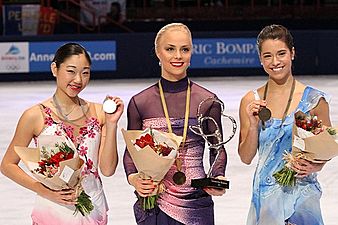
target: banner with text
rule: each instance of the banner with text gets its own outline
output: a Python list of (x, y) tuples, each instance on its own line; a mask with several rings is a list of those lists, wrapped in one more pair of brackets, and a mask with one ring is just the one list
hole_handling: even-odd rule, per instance
[(2, 6), (3, 14), (3, 34), (6, 35), (21, 35), (22, 33), (22, 15), (21, 17), (22, 11), (22, 6), (20, 5), (4, 5)]
[(203, 39), (193, 39), (193, 55), (191, 60), (191, 64), (190, 68), (195, 69), (202, 69), (225, 68), (254, 68), (261, 67), (256, 47), (256, 38), (232, 38), (222, 39), (207, 38)]
[[(78, 43), (84, 46), (87, 50), (91, 57), (92, 62), (91, 69), (93, 71), (116, 71), (116, 41), (79, 41)], [(30, 72), (41, 72), (50, 71), (50, 64), (52, 60), (57, 49), (67, 42), (31, 42), (29, 48), (29, 62)]]
[[(50, 71), (50, 65), (54, 57), (55, 52), (59, 47), (67, 42), (4, 42), (0, 44), (0, 73), (13, 73), (46, 72)], [(94, 71), (116, 71), (116, 41), (75, 41), (82, 45), (87, 49), (92, 61), (91, 70)]]

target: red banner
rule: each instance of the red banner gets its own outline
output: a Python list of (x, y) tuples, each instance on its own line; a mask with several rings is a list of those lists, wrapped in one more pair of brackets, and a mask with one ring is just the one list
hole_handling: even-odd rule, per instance
[(54, 30), (57, 17), (57, 11), (54, 9), (50, 7), (42, 7), (41, 5), (40, 10), (40, 14), (39, 27), (38, 34), (41, 35), (49, 35), (54, 33)]

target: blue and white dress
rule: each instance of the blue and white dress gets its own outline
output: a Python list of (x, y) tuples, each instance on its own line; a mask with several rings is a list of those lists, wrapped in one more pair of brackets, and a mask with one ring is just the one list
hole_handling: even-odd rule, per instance
[(300, 225), (323, 225), (323, 222), (320, 207), (320, 198), (322, 193), (321, 188), (317, 180), (317, 174), (314, 173), (302, 179), (297, 179), (297, 183), (295, 187), (281, 187), (274, 179), (273, 174), (283, 168), (284, 164), (283, 155), (285, 151), (291, 152), (292, 142), (292, 128), (294, 120), (294, 113), (299, 110), (309, 115), (311, 109), (317, 106), (320, 99), (323, 98), (328, 102), (328, 96), (322, 92), (307, 85), (304, 91), (302, 98), (296, 110), (286, 117), (284, 122), (280, 119), (272, 118), (266, 122), (266, 130), (259, 128), (259, 146), (258, 150), (259, 158), (253, 182), (253, 192), (251, 204), (247, 220), (247, 225), (285, 225), (286, 223)]

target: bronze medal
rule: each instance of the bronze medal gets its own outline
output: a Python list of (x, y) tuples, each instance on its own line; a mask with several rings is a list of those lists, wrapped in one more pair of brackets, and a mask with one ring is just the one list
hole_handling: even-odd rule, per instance
[(186, 180), (186, 177), (184, 173), (182, 171), (181, 173), (182, 165), (182, 160), (179, 158), (178, 157), (175, 161), (177, 169), (177, 171), (173, 176), (173, 180), (175, 184), (180, 185), (184, 184)]
[(271, 117), (271, 112), (268, 108), (264, 107), (262, 107), (259, 112), (258, 115), (258, 116), (260, 119), (261, 120), (265, 122), (269, 120)]
[(173, 176), (173, 180), (175, 184), (180, 185), (184, 184), (186, 180), (186, 176), (183, 172), (179, 171), (177, 171)]

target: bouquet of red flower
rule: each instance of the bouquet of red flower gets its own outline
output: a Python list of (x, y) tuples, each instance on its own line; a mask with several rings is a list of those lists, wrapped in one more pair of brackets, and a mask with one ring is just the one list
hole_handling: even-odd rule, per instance
[(174, 154), (176, 150), (165, 142), (162, 143), (156, 142), (155, 143), (154, 136), (153, 132), (150, 128), (149, 132), (139, 138), (135, 140), (135, 145), (142, 149), (143, 148), (147, 146), (150, 146), (158, 155), (163, 156), (167, 156), (170, 154)]
[(40, 173), (46, 177), (51, 178), (59, 171), (60, 163), (60, 162), (71, 159), (74, 157), (74, 150), (69, 147), (64, 141), (62, 144), (56, 143), (55, 146), (56, 147), (58, 152), (54, 152), (52, 149), (50, 153), (49, 153), (45, 146), (42, 146), (41, 153), (43, 155), (41, 161), (38, 162), (39, 167), (35, 169), (34, 168), (34, 172)]
[[(144, 179), (152, 179), (156, 183), (160, 183), (176, 159), (178, 149), (183, 138), (172, 133), (167, 133), (148, 128), (143, 131), (131, 130), (127, 131), (122, 129), (123, 136), (127, 146), (127, 148), (140, 175)], [(139, 197), (143, 210), (151, 209), (155, 207), (158, 196), (165, 188), (163, 184), (158, 186), (159, 188), (155, 189), (151, 196), (143, 198), (144, 197)]]
[(93, 206), (89, 196), (84, 192), (81, 186), (81, 182), (82, 178), (81, 173), (82, 166), (84, 162), (79, 157), (73, 143), (62, 136), (48, 135), (39, 137), (39, 148), (31, 148), (15, 146), (14, 148), (16, 152), (36, 179), (49, 188), (53, 190), (59, 190), (73, 188), (78, 192), (77, 204), (75, 206), (75, 215), (78, 211), (84, 216), (88, 214), (93, 210)]
[(324, 163), (328, 161), (332, 158), (338, 155), (338, 140), (336, 137), (336, 128), (324, 128), (321, 120), (318, 120), (316, 116), (311, 116), (307, 115), (300, 111), (295, 113), (295, 121), (293, 127), (293, 132), (292, 149), (291, 153), (286, 152), (284, 155), (285, 165), (283, 169), (273, 174), (273, 175), (276, 180), (276, 182), (283, 186), (294, 186), (296, 183), (296, 179), (295, 175), (297, 174), (292, 168), (292, 164), (296, 163), (297, 159), (302, 158), (315, 163)]

